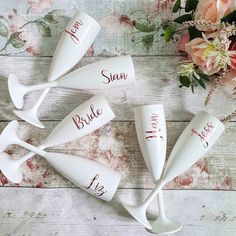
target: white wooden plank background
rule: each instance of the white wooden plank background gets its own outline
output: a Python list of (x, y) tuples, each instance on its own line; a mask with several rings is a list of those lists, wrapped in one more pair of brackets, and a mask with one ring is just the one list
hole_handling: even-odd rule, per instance
[[(31, 189), (8, 188), (4, 190), (0, 190), (0, 197), (5, 200), (0, 213), (1, 235), (90, 235), (95, 236), (99, 235), (103, 236), (138, 235), (136, 236), (149, 235), (141, 225), (130, 218), (125, 210), (120, 206), (120, 202), (124, 201), (132, 203), (138, 203), (148, 195), (150, 191), (142, 190), (119, 190), (110, 204), (100, 201), (78, 189)], [(229, 191), (216, 191), (172, 190), (164, 191), (164, 197), (166, 204), (166, 211), (169, 217), (183, 222), (183, 230), (175, 235), (179, 236), (200, 235), (232, 236), (236, 234), (236, 216), (234, 210), (236, 206), (235, 197), (235, 192)], [(148, 214), (150, 219), (154, 219), (157, 213), (155, 202), (149, 210)]]
[[(166, 111), (168, 138), (168, 155), (172, 149), (177, 138), (194, 114), (201, 110), (207, 110), (221, 118), (235, 109), (236, 105), (232, 97), (230, 88), (219, 88), (211, 104), (206, 109), (204, 102), (206, 91), (197, 90), (193, 96), (190, 91), (178, 88), (178, 82), (176, 78), (176, 69), (179, 63), (184, 57), (177, 56), (178, 52), (176, 45), (172, 43), (164, 43), (158, 34), (152, 47), (148, 52), (141, 44), (134, 45), (131, 37), (143, 35), (116, 23), (111, 24), (106, 20), (126, 14), (132, 20), (146, 17), (145, 12), (154, 10), (155, 16), (153, 20), (156, 24), (165, 18), (170, 19), (171, 0), (115, 0), (89, 1), (75, 0), (45, 0), (47, 7), (42, 10), (31, 9), (27, 15), (30, 0), (0, 0), (0, 15), (8, 19), (16, 11), (14, 24), (21, 24), (22, 19), (32, 20), (40, 18), (54, 9), (62, 9), (63, 13), (57, 25), (50, 25), (52, 35), (48, 38), (38, 36), (38, 31), (34, 24), (26, 26), (26, 31), (40, 39), (40, 55), (33, 56), (26, 52), (24, 48), (17, 49), (10, 46), (0, 52), (0, 132), (8, 122), (16, 118), (11, 111), (13, 107), (7, 91), (7, 78), (10, 73), (16, 73), (22, 83), (29, 84), (46, 81), (51, 59), (59, 37), (70, 16), (78, 9), (88, 12), (102, 24), (102, 30), (93, 46), (93, 57), (86, 57), (79, 63), (78, 67), (115, 55), (126, 54), (134, 55), (137, 82), (134, 89), (124, 88), (104, 92), (117, 116), (114, 121), (95, 132), (71, 143), (51, 148), (49, 150), (81, 155), (99, 162), (121, 172), (122, 180), (117, 193), (111, 203), (105, 203), (83, 192), (71, 184), (57, 173), (41, 158), (37, 156), (23, 165), (24, 181), (16, 186), (10, 183), (0, 174), (0, 235), (94, 235), (150, 235), (122, 209), (118, 203), (122, 200), (132, 203), (138, 202), (145, 197), (154, 186), (152, 179), (146, 168), (139, 149), (136, 137), (133, 118), (133, 105), (140, 104), (163, 103)], [(168, 216), (183, 222), (183, 230), (175, 235), (198, 236), (230, 236), (236, 234), (236, 179), (235, 144), (236, 134), (235, 122), (229, 122), (227, 126), (226, 132), (213, 149), (188, 171), (167, 185), (164, 194)], [(43, 131), (21, 121), (19, 134), (23, 139), (36, 145), (48, 135), (51, 129), (73, 109), (92, 96), (92, 92), (61, 89), (52, 89), (40, 110), (40, 114), (47, 128)], [(21, 156), (27, 151), (12, 145), (7, 151), (14, 159)], [(32, 105), (40, 93), (35, 92), (26, 97), (26, 108)], [(154, 204), (149, 211), (151, 215), (156, 214), (156, 207)], [(0, 37), (0, 50), (4, 44), (6, 39)], [(0, 16), (0, 22), (4, 21)]]

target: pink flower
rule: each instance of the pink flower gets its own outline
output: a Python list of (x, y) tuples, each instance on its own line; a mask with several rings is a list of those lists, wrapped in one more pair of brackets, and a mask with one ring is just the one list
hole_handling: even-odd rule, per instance
[(13, 13), (8, 15), (8, 17), (10, 21), (9, 27), (9, 31), (12, 33), (20, 31), (22, 31), (21, 26), (23, 26), (27, 21), (27, 16), (25, 15), (17, 15), (14, 11)]
[(206, 56), (205, 50), (208, 48), (208, 43), (202, 38), (196, 38), (194, 39), (188, 43), (185, 44), (185, 47), (186, 51), (191, 58), (194, 63), (199, 66), (199, 67), (205, 74), (210, 75), (214, 74), (220, 70), (221, 69), (220, 67), (216, 65), (216, 56), (214, 55), (210, 56)]
[(44, 9), (51, 8), (53, 0), (27, 0), (27, 2), (31, 7), (31, 11), (34, 13), (42, 12)]
[(222, 18), (230, 13), (234, 10), (234, 5), (233, 1), (235, 0), (199, 0), (199, 2), (197, 6), (195, 18), (197, 20), (205, 20), (212, 23), (219, 22), (221, 18)]
[[(231, 58), (231, 65), (230, 65), (235, 71), (236, 69), (236, 55), (232, 55)], [(236, 51), (236, 41), (234, 42), (230, 45), (230, 49), (228, 50), (232, 51)]]
[(187, 42), (188, 43), (190, 39), (189, 33), (187, 32), (185, 32), (182, 36), (179, 43), (178, 47), (180, 51), (185, 52), (186, 52), (185, 46)]
[(154, 19), (162, 13), (165, 13), (162, 15), (164, 15), (170, 19), (172, 13), (172, 9), (174, 4), (176, 0), (157, 0), (151, 1), (143, 0), (142, 3), (142, 11), (145, 12), (143, 13), (149, 17), (149, 18)]
[(22, 32), (21, 35), (21, 39), (26, 41), (25, 45), (26, 49), (27, 52), (35, 56), (35, 55), (39, 55), (41, 53), (40, 46), (40, 38), (36, 37), (35, 35), (30, 32)]
[(133, 23), (133, 22), (127, 15), (123, 15), (111, 14), (113, 15), (109, 15), (102, 18), (99, 22), (103, 28), (104, 27), (107, 31), (115, 32), (120, 31), (124, 32), (132, 30), (134, 26)]
[(236, 86), (236, 70), (230, 70), (225, 76), (223, 81), (225, 85)]

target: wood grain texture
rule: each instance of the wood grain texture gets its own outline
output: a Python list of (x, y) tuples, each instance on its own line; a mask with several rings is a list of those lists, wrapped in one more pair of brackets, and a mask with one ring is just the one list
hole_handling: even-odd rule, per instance
[[(236, 105), (232, 97), (232, 93), (229, 88), (219, 88), (209, 106), (205, 107), (204, 102), (208, 91), (198, 88), (194, 96), (189, 89), (178, 88), (179, 83), (177, 79), (176, 70), (178, 63), (181, 59), (180, 57), (159, 56), (155, 57), (148, 56), (146, 57), (133, 57), (136, 73), (136, 84), (129, 87), (110, 89), (104, 92), (108, 99), (116, 115), (116, 120), (133, 120), (133, 106), (143, 104), (162, 103), (165, 107), (167, 120), (190, 121), (195, 113), (202, 110), (206, 110), (221, 118), (230, 113), (234, 110)], [(7, 78), (10, 73), (15, 73), (23, 84), (37, 84), (46, 81), (51, 59), (47, 58), (9, 57), (0, 57), (1, 62), (0, 71), (0, 103), (1, 107), (0, 120), (9, 120), (16, 118), (11, 111), (13, 106), (9, 97), (7, 87)], [(55, 88), (50, 93), (45, 100), (40, 109), (40, 116), (42, 120), (62, 120), (72, 110), (95, 93), (100, 91), (84, 91), (67, 89)], [(31, 107), (40, 93), (36, 91), (28, 95), (25, 100), (26, 108)], [(86, 57), (78, 64), (81, 66), (103, 59), (99, 57)]]
[[(0, 32), (0, 133), (10, 120), (16, 119), (12, 112), (13, 107), (7, 89), (7, 78), (10, 73), (15, 73), (23, 84), (35, 84), (47, 81), (51, 59), (59, 38), (69, 19), (77, 9), (85, 11), (96, 19), (102, 26), (101, 32), (92, 46), (76, 68), (113, 56), (128, 54), (133, 55), (137, 81), (134, 86), (103, 91), (117, 116), (115, 120), (96, 131), (76, 141), (50, 148), (47, 150), (79, 155), (99, 162), (122, 173), (122, 179), (119, 189), (111, 203), (103, 202), (77, 188), (50, 167), (43, 158), (36, 156), (22, 166), (24, 180), (18, 185), (12, 185), (0, 172), (0, 197), (2, 201), (0, 209), (0, 236), (68, 235), (109, 236), (140, 236), (149, 235), (142, 226), (129, 216), (125, 210), (120, 206), (120, 202), (137, 203), (144, 199), (154, 187), (153, 181), (144, 163), (136, 138), (133, 114), (133, 106), (143, 104), (162, 103), (165, 107), (168, 135), (168, 156), (177, 139), (195, 113), (201, 110), (206, 110), (220, 118), (232, 112), (235, 108), (231, 88), (218, 88), (210, 106), (205, 107), (204, 102), (207, 92), (199, 88), (194, 95), (190, 91), (178, 88), (177, 65), (186, 57), (181, 57), (177, 47), (178, 37), (171, 43), (165, 43), (158, 28), (161, 23), (172, 18), (171, 8), (174, 0), (102, 0), (66, 0), (29, 1), (25, 0), (0, 0), (0, 30), (4, 30), (2, 24), (6, 25), (8, 32), (7, 38)], [(164, 198), (168, 216), (183, 223), (183, 230), (176, 236), (229, 236), (236, 235), (236, 182), (235, 147), (236, 131), (235, 122), (229, 122), (223, 136), (209, 153), (182, 175), (165, 186)], [(46, 127), (45, 131), (35, 128), (24, 122), (20, 122), (19, 135), (28, 142), (37, 146), (67, 114), (98, 91), (84, 91), (64, 89), (52, 89), (40, 109), (40, 116)], [(147, 18), (156, 28), (154, 39), (152, 43), (143, 40), (150, 33), (140, 32), (134, 27), (134, 20), (147, 24)], [(59, 10), (58, 22), (50, 23), (46, 22), (49, 28), (45, 29), (39, 21), (50, 11)], [(28, 151), (12, 144), (6, 151), (13, 158), (19, 158)], [(11, 43), (4, 48), (7, 41), (15, 32), (20, 34), (20, 38), (25, 40), (24, 45), (17, 44), (15, 48)], [(36, 100), (41, 92), (34, 92), (26, 96), (25, 102), (27, 110)], [(152, 218), (158, 213), (155, 201), (147, 214)]]
[[(0, 197), (4, 202), (0, 209), (0, 215), (1, 235), (43, 235), (47, 236), (52, 235), (86, 235), (95, 236), (99, 235), (106, 236), (134, 235), (139, 236), (149, 235), (141, 225), (129, 216), (125, 210), (120, 206), (120, 202), (124, 201), (132, 204), (137, 203), (144, 199), (151, 191), (139, 190), (119, 190), (116, 194), (114, 199), (109, 203), (103, 202), (77, 189), (49, 189), (5, 188), (4, 191), (1, 187), (0, 192)], [(226, 192), (220, 191), (195, 191), (191, 190), (187, 191), (164, 191), (164, 198), (168, 216), (183, 223), (183, 230), (176, 234), (176, 236), (231, 236), (236, 234), (236, 202), (235, 204), (236, 191), (230, 191)], [(154, 218), (157, 212), (156, 205), (154, 202), (149, 211), (149, 219)]]
[[(134, 122), (112, 122), (102, 128), (76, 141), (48, 149), (49, 151), (62, 152), (78, 155), (97, 161), (122, 173), (122, 180), (119, 188), (142, 188), (147, 189), (155, 187), (153, 181), (144, 163), (138, 144), (135, 131)], [(236, 149), (234, 141), (236, 138), (236, 128), (234, 123), (230, 123), (225, 133), (214, 148), (190, 169), (182, 175), (177, 178), (166, 186), (169, 189), (213, 189), (236, 190), (236, 178), (235, 155)], [(24, 175), (24, 179), (19, 186), (38, 187), (71, 187), (72, 185), (50, 167), (45, 160), (39, 157), (35, 157), (23, 165), (22, 168)], [(28, 142), (37, 145), (44, 139), (58, 122), (45, 122), (47, 129), (39, 131), (37, 128), (34, 128), (27, 124), (22, 122), (19, 129), (19, 133), (22, 138)], [(187, 122), (167, 122), (168, 140), (168, 154), (169, 154), (182, 130), (187, 126)], [(11, 154), (12, 158), (18, 158), (27, 152), (24, 149), (14, 146), (7, 148), (7, 152)], [(0, 185), (12, 186), (2, 175), (0, 181)], [(0, 122), (0, 131), (8, 123)]]
[[(84, 1), (78, 0), (68, 1), (60, 0), (54, 1), (48, 0), (38, 4), (33, 1), (21, 0), (22, 1), (14, 0), (1, 0), (0, 5), (0, 11), (1, 21), (8, 29), (10, 34), (16, 32), (23, 32), (23, 37), (27, 42), (25, 46), (21, 48), (15, 48), (10, 44), (5, 50), (1, 51), (7, 40), (0, 36), (0, 54), (4, 55), (13, 54), (21, 54), (27, 56), (32, 55), (32, 50), (25, 50), (30, 47), (37, 52), (37, 56), (52, 56), (62, 32), (70, 19), (78, 9), (88, 13), (98, 21), (102, 27), (101, 31), (93, 45), (92, 51), (87, 54), (108, 56), (117, 55), (124, 53), (135, 55), (173, 55), (179, 52), (174, 43), (165, 43), (159, 30), (161, 22), (165, 21), (172, 17), (171, 10), (173, 3), (171, 0), (161, 0), (157, 1), (147, 0), (122, 0), (108, 1), (90, 0)], [(147, 17), (151, 23), (156, 25), (155, 37), (153, 41), (153, 45), (149, 51), (141, 42), (143, 38), (148, 33), (137, 31), (132, 25), (134, 20), (141, 22), (147, 22)], [(54, 10), (58, 10), (61, 12), (59, 17), (57, 17), (57, 23), (49, 23), (48, 26), (50, 31), (49, 35), (43, 31), (40, 23), (27, 23), (42, 19), (45, 15)]]

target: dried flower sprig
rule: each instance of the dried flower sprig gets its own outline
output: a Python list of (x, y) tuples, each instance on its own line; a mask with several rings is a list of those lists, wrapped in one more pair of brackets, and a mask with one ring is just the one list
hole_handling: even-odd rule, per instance
[(222, 119), (221, 118), (221, 122), (225, 123), (231, 121), (236, 118), (236, 110), (235, 110), (229, 115), (228, 115)]
[(215, 78), (211, 88), (209, 91), (207, 96), (205, 100), (205, 106), (207, 106), (210, 102), (212, 98), (214, 93), (220, 84), (222, 80), (222, 76), (218, 76), (220, 77)]
[(236, 34), (236, 27), (235, 23), (229, 24), (231, 23), (225, 22), (215, 22), (215, 23), (204, 20), (190, 20), (192, 21), (187, 21), (183, 22), (183, 25), (186, 27), (194, 27), (192, 26), (198, 27), (202, 29), (204, 30), (202, 31), (218, 31), (220, 30), (225, 32), (227, 36), (228, 37), (232, 36)]

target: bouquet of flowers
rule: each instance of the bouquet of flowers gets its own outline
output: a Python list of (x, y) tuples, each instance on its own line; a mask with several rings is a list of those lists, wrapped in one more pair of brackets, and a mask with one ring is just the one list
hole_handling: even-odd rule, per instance
[[(187, 57), (185, 61), (181, 63), (178, 71), (178, 75), (180, 82), (180, 87), (185, 87), (190, 88), (194, 93), (194, 89), (199, 86), (206, 90), (205, 81), (212, 81), (212, 87), (209, 91), (205, 103), (207, 106), (213, 93), (219, 84), (227, 83), (232, 85), (234, 89), (234, 96), (236, 91), (236, 22), (236, 0), (186, 0), (184, 4), (180, 0), (176, 0), (172, 10), (175, 13), (180, 15), (171, 22), (167, 22), (163, 27), (164, 31), (163, 35), (166, 41), (174, 39), (177, 34), (182, 34), (179, 43), (179, 49), (187, 54)], [(236, 112), (225, 118), (225, 120), (231, 119)]]

